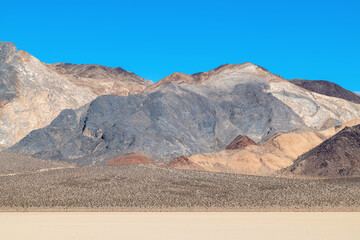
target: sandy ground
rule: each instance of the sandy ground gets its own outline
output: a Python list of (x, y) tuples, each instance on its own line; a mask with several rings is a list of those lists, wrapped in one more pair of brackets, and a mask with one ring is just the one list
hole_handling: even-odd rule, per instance
[(209, 240), (214, 239), (256, 239), (317, 240), (321, 239), (332, 240), (344, 239), (351, 240), (360, 239), (360, 213), (276, 213), (272, 212), (268, 213), (218, 213), (0, 213), (0, 239), (50, 239), (54, 240), (61, 239), (84, 239), (88, 240), (97, 239), (142, 239), (153, 240), (170, 239), (174, 240), (183, 239)]

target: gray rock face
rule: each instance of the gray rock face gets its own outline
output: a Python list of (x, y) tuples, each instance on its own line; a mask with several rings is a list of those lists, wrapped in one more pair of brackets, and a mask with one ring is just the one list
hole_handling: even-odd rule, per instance
[(140, 95), (118, 96), (112, 95), (100, 96), (89, 104), (77, 110), (65, 110), (45, 128), (33, 131), (27, 136), (7, 151), (20, 153), (42, 158), (58, 159), (77, 163), (81, 165), (91, 165), (104, 164), (108, 160), (126, 153), (135, 152), (143, 154), (160, 161), (167, 161), (179, 156), (218, 151), (225, 148), (237, 135), (246, 135), (258, 142), (280, 131), (287, 132), (301, 128), (307, 128), (301, 118), (282, 102), (266, 91), (269, 87), (266, 83), (248, 81), (221, 89), (211, 86), (203, 86), (188, 84), (168, 84)]
[(13, 65), (19, 59), (16, 48), (14, 44), (10, 42), (3, 42), (0, 46), (0, 104), (4, 104), (10, 101), (17, 96), (17, 91), (16, 86), (17, 78), (17, 73)]

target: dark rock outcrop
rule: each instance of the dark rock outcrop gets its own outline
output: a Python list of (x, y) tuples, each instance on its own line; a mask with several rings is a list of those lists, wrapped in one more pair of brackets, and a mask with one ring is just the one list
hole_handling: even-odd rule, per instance
[(329, 96), (339, 98), (359, 104), (360, 104), (360, 97), (359, 95), (352, 92), (343, 88), (337, 84), (328, 81), (320, 80), (310, 80), (296, 79), (289, 81), (294, 84), (310, 91)]
[(312, 176), (329, 177), (354, 176), (360, 176), (360, 125), (352, 127), (347, 127), (321, 144), (298, 158), (293, 165), (286, 169), (285, 171), (300, 175)]

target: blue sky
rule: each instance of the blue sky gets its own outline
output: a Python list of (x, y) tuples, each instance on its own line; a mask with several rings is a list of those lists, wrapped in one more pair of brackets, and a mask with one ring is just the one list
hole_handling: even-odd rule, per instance
[(360, 2), (354, 0), (332, 1), (286, 0), (231, 1), (227, 0), (217, 1), (190, 1), (186, 0), (176, 1), (107, 1), (21, 1), (1, 1), (0, 28), (0, 40), (14, 42), (18, 48), (25, 50), (45, 62), (95, 63), (114, 67), (119, 66), (150, 80), (157, 81), (174, 72), (192, 73), (209, 70), (226, 63), (252, 62), (286, 78), (324, 79), (335, 82), (350, 90), (360, 91)]

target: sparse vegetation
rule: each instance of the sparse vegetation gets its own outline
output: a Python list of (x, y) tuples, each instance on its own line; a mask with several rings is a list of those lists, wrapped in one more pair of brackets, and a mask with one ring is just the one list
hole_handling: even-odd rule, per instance
[(207, 209), (211, 210), (218, 209), (241, 209), (245, 210), (258, 209), (309, 209), (360, 209), (360, 178), (351, 178), (320, 180), (307, 180), (252, 176), (169, 169), (161, 168), (154, 164), (140, 164), (138, 165), (105, 166), (55, 170), (46, 172), (0, 177), (0, 208), (24, 210), (34, 208), (52, 209), (73, 208), (131, 209)]

